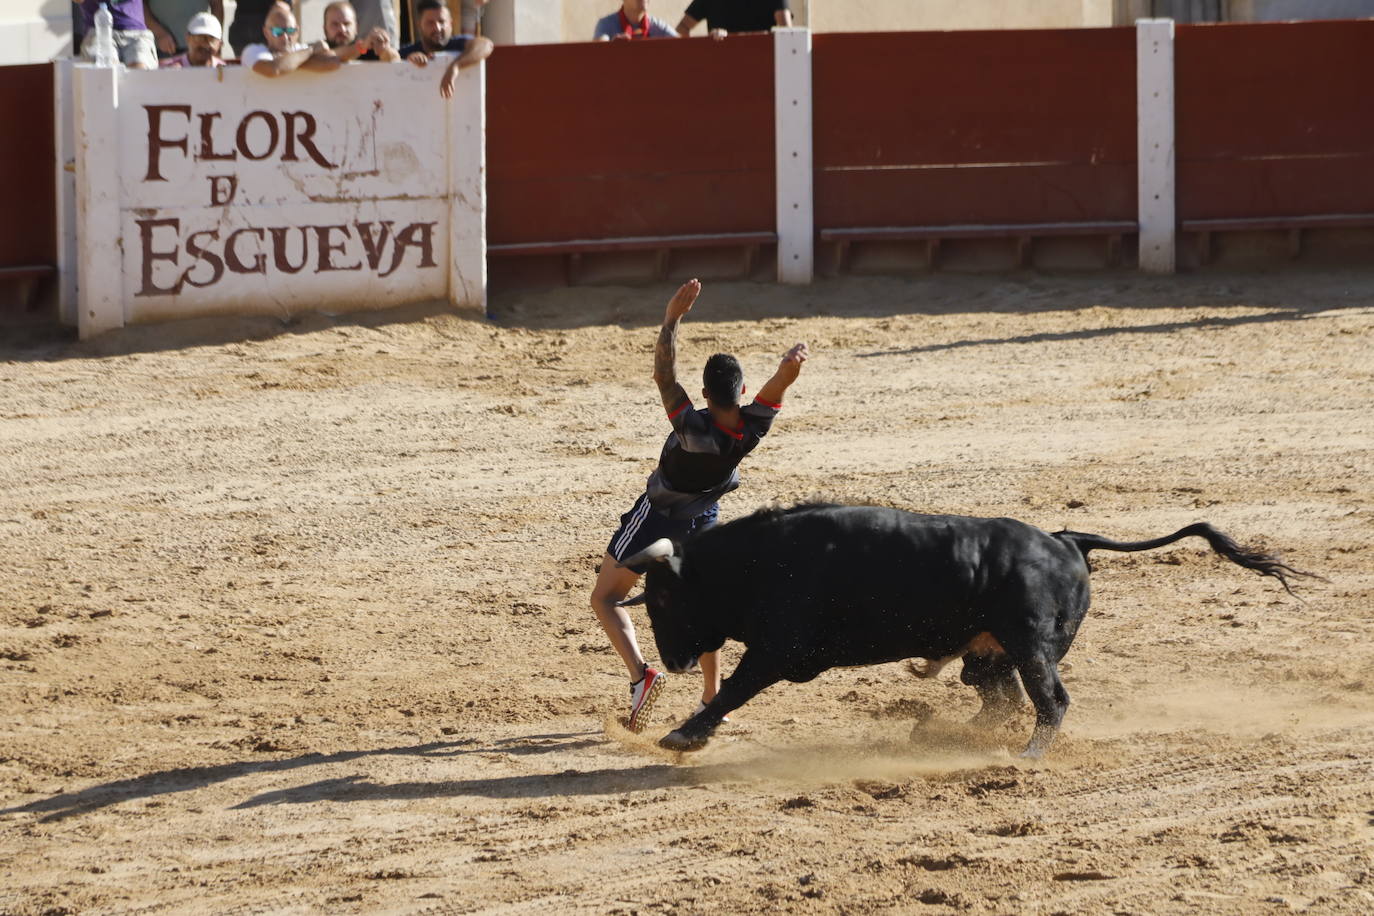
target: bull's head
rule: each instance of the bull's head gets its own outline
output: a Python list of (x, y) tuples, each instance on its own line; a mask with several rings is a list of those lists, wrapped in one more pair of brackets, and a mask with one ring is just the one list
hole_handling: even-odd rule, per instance
[(669, 672), (681, 673), (695, 668), (699, 654), (718, 649), (723, 640), (717, 639), (711, 644), (711, 636), (702, 625), (699, 609), (693, 607), (682, 574), (683, 557), (678, 546), (666, 538), (657, 541), (638, 553), (620, 562), (621, 567), (646, 566), (644, 589), (640, 595), (620, 602), (621, 606), (645, 604), (660, 658)]

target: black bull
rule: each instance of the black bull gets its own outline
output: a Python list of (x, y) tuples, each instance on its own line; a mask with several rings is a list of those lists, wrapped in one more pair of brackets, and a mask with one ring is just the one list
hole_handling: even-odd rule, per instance
[(1139, 551), (1160, 547), (1191, 535), (1206, 539), (1216, 554), (1289, 586), (1288, 575), (1307, 576), (1265, 553), (1247, 550), (1210, 525), (1202, 522), (1153, 540), (1125, 543), (1071, 530), (1049, 533), (1015, 520), (919, 514), (874, 506), (807, 505), (761, 512), (705, 531), (680, 546), (661, 540), (622, 565), (648, 564), (644, 593), (626, 603), (646, 603), (661, 660), (671, 672), (690, 670), (700, 654), (718, 649), (730, 638), (745, 644), (747, 650), (712, 702), (659, 742), (670, 749), (689, 750), (703, 746), (722, 718), (777, 681), (808, 682), (829, 668), (925, 659), (911, 670), (927, 677), (962, 655), (964, 681), (977, 689), (983, 704), (975, 722), (1002, 722), (1021, 702), (1016, 673), (1036, 710), (1036, 725), (1023, 756), (1040, 757), (1053, 740), (1070, 701), (1057, 671), (1084, 617), (1090, 602), (1089, 550)]

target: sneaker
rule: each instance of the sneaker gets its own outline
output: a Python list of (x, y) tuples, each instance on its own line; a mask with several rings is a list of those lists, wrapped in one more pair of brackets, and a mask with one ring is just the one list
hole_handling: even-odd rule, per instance
[(631, 710), (627, 726), (629, 731), (636, 733), (641, 732), (647, 723), (647, 719), (664, 686), (666, 675), (646, 665), (643, 677), (630, 688), (632, 701)]

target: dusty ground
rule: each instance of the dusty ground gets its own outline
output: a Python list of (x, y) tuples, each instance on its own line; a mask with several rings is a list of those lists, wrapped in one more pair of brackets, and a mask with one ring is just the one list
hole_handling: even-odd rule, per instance
[[(1271, 276), (847, 279), (798, 290), (711, 282), (684, 330), (683, 363), (693, 368), (715, 349), (734, 348), (757, 386), (791, 342), (807, 339), (815, 354), (723, 515), (816, 496), (1025, 520), (1130, 539), (1157, 536), (1202, 518), (1328, 578), (1299, 588), (1302, 600), (1188, 542), (1148, 554), (1096, 554), (1095, 605), (1064, 667), (1074, 705), (1046, 762), (1018, 761), (1031, 713), (992, 735), (964, 727), (977, 702), (952, 665), (936, 682), (916, 682), (898, 665), (830, 672), (809, 685), (779, 685), (750, 703), (705, 752), (679, 760), (651, 744), (697, 697), (693, 677), (671, 682), (658, 725), (639, 738), (619, 727), (626, 683), (586, 604), (595, 566), (618, 516), (637, 495), (666, 431), (649, 378), (652, 339), (669, 288), (574, 290), (502, 298), (495, 324), (427, 312), (144, 327), (85, 344), (33, 338), (0, 347), (0, 912), (462, 912), (1371, 913), (1374, 900), (1374, 277), (1325, 273)], [(935, 716), (907, 740), (922, 710)]]

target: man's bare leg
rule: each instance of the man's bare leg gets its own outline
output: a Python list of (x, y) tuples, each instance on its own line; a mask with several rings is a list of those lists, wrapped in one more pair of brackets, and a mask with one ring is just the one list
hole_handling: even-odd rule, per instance
[(642, 677), (646, 663), (638, 647), (634, 625), (628, 612), (617, 604), (629, 594), (641, 575), (630, 569), (619, 567), (617, 560), (608, 553), (603, 558), (590, 602), (593, 609), (611, 644), (626, 666), (631, 681), (636, 682)]
[(709, 703), (715, 696), (719, 690), (721, 680), (719, 670), (719, 650), (702, 654), (699, 658), (699, 663), (703, 676), (703, 687), (701, 699), (702, 704)]

